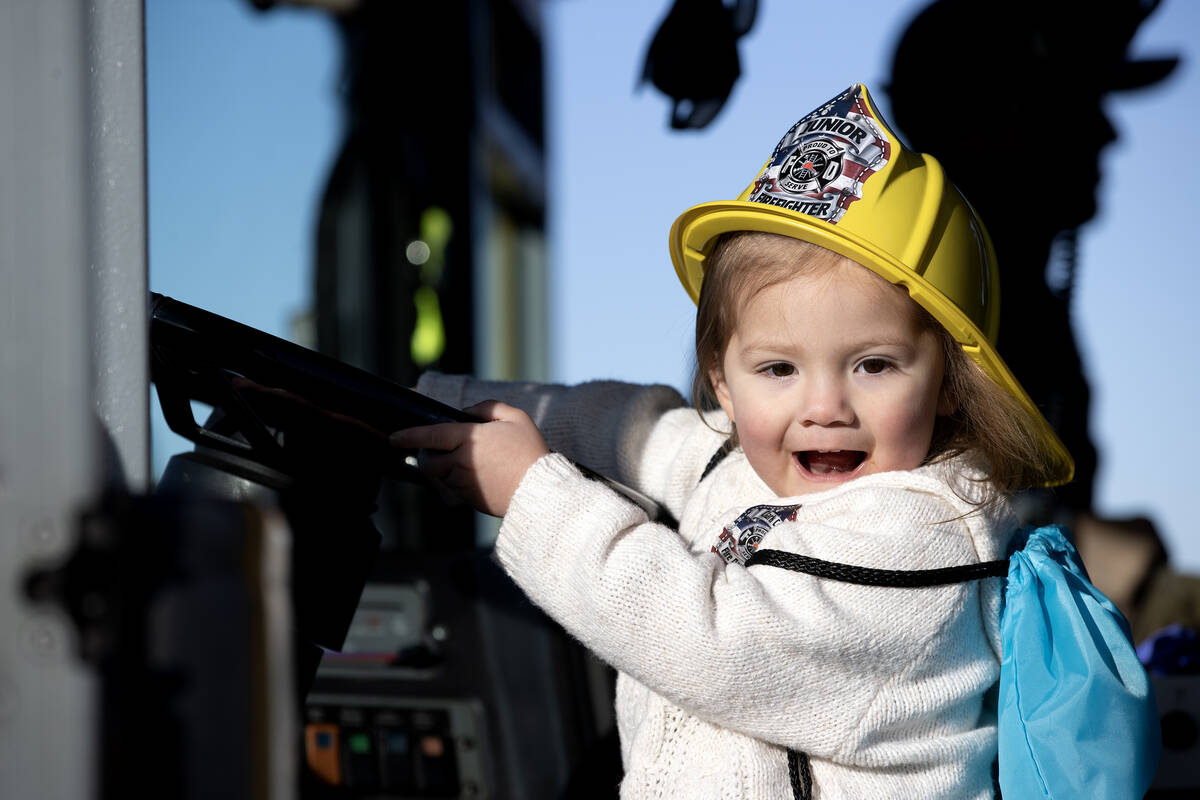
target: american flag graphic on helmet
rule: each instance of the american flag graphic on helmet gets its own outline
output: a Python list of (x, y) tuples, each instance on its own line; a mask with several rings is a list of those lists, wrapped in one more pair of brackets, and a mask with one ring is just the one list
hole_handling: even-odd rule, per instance
[(853, 202), (861, 198), (863, 183), (872, 175), (885, 167), (892, 154), (891, 140), (885, 126), (872, 110), (861, 85), (856, 84), (797, 121), (777, 145), (770, 161), (759, 175), (748, 199), (752, 201), (782, 207), (832, 223), (837, 223)]

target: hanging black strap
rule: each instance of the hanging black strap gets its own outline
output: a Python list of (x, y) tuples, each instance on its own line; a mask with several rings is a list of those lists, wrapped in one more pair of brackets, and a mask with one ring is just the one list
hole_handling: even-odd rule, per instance
[(805, 753), (787, 749), (789, 777), (794, 800), (811, 800), (812, 794), (812, 779), (811, 768), (808, 756)]

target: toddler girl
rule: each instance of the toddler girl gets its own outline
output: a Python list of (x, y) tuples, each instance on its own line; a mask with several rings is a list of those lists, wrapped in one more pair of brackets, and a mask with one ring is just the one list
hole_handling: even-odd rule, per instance
[[(624, 767), (622, 798), (778, 798), (808, 795), (823, 798), (992, 798), (996, 719), (984, 697), (999, 675), (998, 580), (901, 590), (834, 582), (747, 561), (760, 546), (844, 564), (899, 570), (938, 568), (1003, 558), (1014, 524), (1004, 497), (1015, 489), (1070, 480), (1071, 458), (995, 352), (996, 268), (984, 227), (932, 158), (908, 151), (881, 120), (865, 88), (856, 84), (790, 128), (753, 184), (735, 201), (702, 204), (682, 214), (671, 231), (671, 254), (680, 278), (697, 303), (695, 411), (671, 389), (599, 382), (570, 387), (485, 382), (428, 373), (417, 389), (489, 420), (486, 424), (439, 425), (397, 432), (397, 446), (426, 449), (425, 468), (482, 510), (503, 517), (495, 554), (531, 599), (618, 671), (617, 712)], [(579, 471), (571, 458), (659, 500), (679, 521), (679, 530), (648, 521), (644, 511)]]

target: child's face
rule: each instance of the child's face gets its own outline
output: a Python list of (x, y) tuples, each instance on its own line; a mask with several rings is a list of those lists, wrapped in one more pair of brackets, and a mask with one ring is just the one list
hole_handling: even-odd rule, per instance
[(722, 368), (711, 375), (719, 403), (737, 427), (739, 440), (753, 469), (778, 496), (795, 496), (823, 490), (867, 474), (916, 468), (928, 454), (936, 416), (954, 411), (941, 392), (944, 358), (939, 338), (923, 321), (916, 304), (901, 290), (862, 266), (847, 263), (814, 274), (797, 276), (756, 293), (738, 308), (738, 322), (723, 356)]

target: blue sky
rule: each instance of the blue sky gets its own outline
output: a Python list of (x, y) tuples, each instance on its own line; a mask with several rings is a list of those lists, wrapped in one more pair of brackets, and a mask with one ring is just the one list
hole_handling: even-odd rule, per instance
[[(883, 81), (900, 28), (925, 2), (860, 1), (831, 10), (798, 0), (761, 0), (757, 25), (741, 44), (743, 75), (721, 116), (704, 132), (672, 133), (667, 128), (667, 102), (650, 87), (634, 91), (648, 37), (669, 5), (668, 0), (552, 0), (543, 4), (546, 23), (553, 377), (570, 382), (602, 377), (687, 385), (693, 307), (674, 277), (666, 250), (667, 232), (676, 215), (694, 203), (731, 197), (745, 186), (792, 121), (854, 80), (868, 83), (887, 115)], [(310, 306), (313, 231), (318, 199), (338, 141), (337, 43), (332, 24), (315, 10), (279, 9), (260, 15), (244, 0), (147, 0), (151, 288), (285, 337), (292, 317)], [(1155, 519), (1178, 567), (1200, 572), (1200, 534), (1192, 523), (1193, 453), (1200, 451), (1193, 400), (1200, 392), (1195, 348), (1200, 339), (1200, 280), (1192, 242), (1200, 162), (1191, 151), (1200, 140), (1199, 3), (1167, 0), (1141, 29), (1132, 51), (1147, 55), (1178, 52), (1185, 60), (1170, 80), (1145, 93), (1111, 97), (1106, 108), (1121, 138), (1105, 152), (1099, 215), (1082, 230), (1075, 321), (1094, 390), (1092, 423), (1102, 456), (1098, 507), (1111, 515), (1144, 513)], [(155, 464), (185, 446), (155, 424)]]

